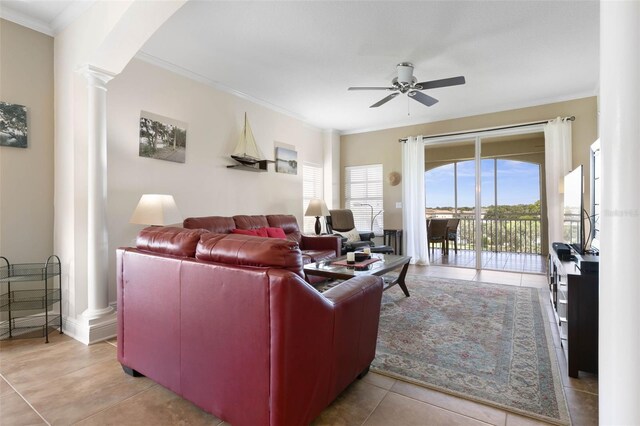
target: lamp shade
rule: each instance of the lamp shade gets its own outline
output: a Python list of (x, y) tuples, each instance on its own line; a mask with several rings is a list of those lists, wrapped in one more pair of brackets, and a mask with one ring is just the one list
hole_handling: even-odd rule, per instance
[(167, 225), (182, 222), (182, 216), (179, 211), (172, 195), (156, 194), (144, 194), (140, 199), (130, 219), (130, 223), (148, 225)]
[(317, 198), (315, 198), (310, 200), (309, 204), (305, 213), (305, 216), (311, 216), (316, 217), (329, 215), (329, 211), (324, 201)]

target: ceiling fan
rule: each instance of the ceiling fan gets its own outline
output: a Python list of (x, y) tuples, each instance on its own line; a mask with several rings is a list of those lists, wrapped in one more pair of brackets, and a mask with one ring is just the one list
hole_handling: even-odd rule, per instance
[(422, 90), (438, 88), (465, 84), (465, 77), (461, 76), (422, 82), (417, 82), (416, 76), (413, 76), (414, 65), (405, 61), (397, 65), (398, 76), (393, 79), (391, 87), (349, 87), (348, 90), (386, 90), (394, 92), (369, 107), (376, 108), (386, 103), (400, 94), (406, 93), (411, 98), (427, 106), (431, 106), (438, 102), (438, 100), (421, 92)]

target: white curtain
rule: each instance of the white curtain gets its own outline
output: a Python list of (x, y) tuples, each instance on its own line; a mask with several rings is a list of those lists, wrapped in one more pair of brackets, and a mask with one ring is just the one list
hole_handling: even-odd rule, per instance
[(550, 121), (544, 126), (545, 140), (545, 173), (546, 187), (549, 251), (553, 242), (563, 242), (563, 190), (562, 192), (564, 176), (572, 170), (572, 142), (571, 121), (559, 117)]
[(429, 265), (427, 246), (427, 234), (425, 212), (425, 189), (424, 176), (425, 172), (424, 159), (424, 146), (421, 135), (417, 137), (409, 137), (402, 147), (402, 167), (403, 173), (402, 184), (403, 220), (405, 248), (406, 255), (412, 257), (411, 263), (422, 265)]

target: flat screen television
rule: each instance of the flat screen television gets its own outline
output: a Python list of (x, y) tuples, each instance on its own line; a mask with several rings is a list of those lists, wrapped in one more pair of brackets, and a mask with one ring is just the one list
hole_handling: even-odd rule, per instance
[(564, 242), (568, 244), (579, 254), (583, 254), (585, 243), (583, 215), (584, 208), (583, 201), (583, 166), (581, 165), (564, 177), (564, 211), (563, 234)]

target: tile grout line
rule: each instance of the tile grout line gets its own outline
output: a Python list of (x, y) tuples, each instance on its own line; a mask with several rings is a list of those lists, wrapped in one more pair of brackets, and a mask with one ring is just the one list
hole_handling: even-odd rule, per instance
[(598, 393), (595, 393), (580, 389), (569, 386), (563, 384), (563, 386), (565, 389), (569, 389), (572, 391), (579, 392), (598, 397)]
[(131, 399), (149, 390), (158, 385), (154, 382), (152, 385), (122, 400), (90, 414), (85, 417), (74, 422), (71, 424), (77, 424), (86, 420), (114, 407)]
[(31, 403), (9, 382), (4, 375), (0, 374), (0, 378), (6, 382), (14, 391), (31, 409), (49, 426), (51, 426), (51, 422), (50, 424), (42, 415), (39, 411), (35, 409)]
[(386, 389), (386, 392), (380, 400), (364, 420), (361, 425), (364, 426), (368, 420), (376, 410), (391, 391), (389, 390), (391, 389)]
[[(474, 417), (437, 404), (435, 403), (428, 402), (406, 395), (393, 391), (389, 388), (388, 392), (411, 400), (416, 402), (434, 407), (472, 420), (488, 425), (492, 425), (492, 424)], [(462, 397), (459, 397), (452, 395), (444, 393), (446, 395), (461, 399), (465, 401), (477, 404), (483, 407), (495, 408), (505, 414), (505, 425), (506, 423), (506, 415), (510, 413), (506, 410), (494, 407)], [(395, 380), (408, 384), (413, 384), (400, 379)], [(430, 389), (429, 387), (424, 389)], [(385, 393), (385, 397), (387, 396)]]

